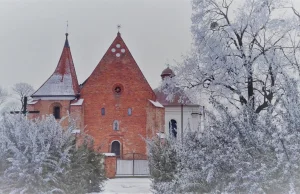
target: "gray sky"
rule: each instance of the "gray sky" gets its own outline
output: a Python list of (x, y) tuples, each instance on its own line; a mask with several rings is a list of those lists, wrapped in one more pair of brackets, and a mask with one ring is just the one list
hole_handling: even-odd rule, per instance
[[(192, 40), (190, 31), (192, 10), (190, 0), (0, 0), (0, 86), (9, 87), (18, 82), (26, 82), (32, 85), (37, 89), (54, 71), (59, 59), (64, 44), (67, 19), (69, 23), (69, 39), (73, 58), (79, 82), (82, 83), (92, 72), (116, 36), (117, 32), (117, 24), (122, 24), (121, 33), (123, 38), (148, 81), (153, 88), (157, 87), (160, 82), (160, 73), (166, 67), (166, 63), (174, 64), (174, 60), (179, 62), (183, 55), (189, 51)], [(300, 11), (300, 0), (292, 0), (296, 8)]]
[(122, 37), (127, 45), (152, 88), (157, 87), (160, 81), (160, 73), (166, 67), (166, 63), (174, 64), (174, 60), (180, 61), (182, 55), (189, 51), (191, 43), (190, 22), (191, 12), (191, 5), (190, 0), (68, 0), (0, 0), (0, 86), (9, 87), (18, 82), (25, 82), (31, 84), (37, 89), (54, 71), (59, 59), (64, 44), (67, 19), (69, 23), (69, 40), (72, 54), (79, 82), (82, 83), (92, 72), (116, 36), (117, 32), (117, 23), (122, 25), (121, 31)]

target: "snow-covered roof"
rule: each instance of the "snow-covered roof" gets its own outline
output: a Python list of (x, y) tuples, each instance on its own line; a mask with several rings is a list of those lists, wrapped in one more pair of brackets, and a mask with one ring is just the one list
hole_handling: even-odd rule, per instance
[(33, 97), (48, 96), (76, 96), (79, 91), (79, 87), (77, 78), (75, 70), (68, 41), (68, 34), (66, 34), (66, 39), (65, 43), (60, 59), (56, 68), (54, 72), (49, 78), (32, 96)]
[(102, 153), (106, 156), (116, 156), (116, 154), (114, 153)]
[(155, 101), (155, 102), (149, 99), (150, 102), (156, 107), (163, 108), (164, 106), (157, 101)]
[(39, 101), (31, 101), (26, 104), (30, 105), (33, 105), (37, 103)]
[(83, 104), (84, 99), (80, 99), (75, 102), (70, 104), (73, 106), (79, 106)]
[(73, 90), (72, 78), (70, 74), (61, 75), (59, 74), (53, 74), (37, 91), (32, 95), (35, 96), (54, 96), (75, 95), (74, 88)]
[(167, 106), (174, 106), (187, 105), (191, 106), (190, 105), (200, 106), (196, 104), (193, 104), (185, 93), (182, 89), (176, 87), (173, 92), (174, 92), (172, 99), (169, 99), (169, 98), (168, 94), (164, 93), (165, 92), (161, 89), (163, 88), (156, 88), (154, 91), (156, 95), (157, 99), (157, 101), (161, 103), (162, 105)]

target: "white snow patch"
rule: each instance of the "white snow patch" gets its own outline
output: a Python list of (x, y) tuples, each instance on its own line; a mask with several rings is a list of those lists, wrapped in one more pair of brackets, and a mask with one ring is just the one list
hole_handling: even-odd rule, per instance
[(153, 102), (155, 101), (149, 100), (155, 107), (163, 108), (164, 106), (157, 101)]
[(116, 154), (114, 153), (102, 153), (106, 156), (116, 156)]
[(37, 103), (39, 101), (31, 101), (26, 104), (30, 105), (33, 105)]
[(80, 130), (78, 129), (74, 129), (76, 130), (72, 130), (71, 134), (72, 132), (72, 134), (76, 134), (80, 133)]
[(79, 99), (78, 101), (71, 104), (71, 105), (75, 106), (79, 106), (83, 104), (84, 99)]
[(116, 178), (112, 179), (109, 179), (105, 182), (104, 191), (100, 193), (109, 194), (114, 194), (119, 193), (117, 194), (124, 193), (137, 193), (142, 194), (140, 193), (147, 194), (151, 194), (150, 187), (151, 182), (149, 178)]
[(159, 138), (166, 138), (166, 135), (163, 133), (156, 133)]

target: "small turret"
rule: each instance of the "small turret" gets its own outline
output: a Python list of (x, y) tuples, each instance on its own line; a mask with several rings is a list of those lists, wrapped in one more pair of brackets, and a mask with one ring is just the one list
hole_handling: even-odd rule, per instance
[(173, 70), (168, 67), (167, 68), (163, 70), (161, 74), (161, 78), (164, 79), (166, 77), (174, 77), (175, 75), (173, 71)]
[(33, 98), (48, 97), (60, 97), (67, 96), (71, 98), (76, 96), (79, 92), (79, 87), (76, 73), (70, 49), (70, 47), (68, 39), (68, 33), (65, 33), (66, 37), (62, 53), (60, 59), (56, 68), (54, 72), (48, 79), (32, 96)]

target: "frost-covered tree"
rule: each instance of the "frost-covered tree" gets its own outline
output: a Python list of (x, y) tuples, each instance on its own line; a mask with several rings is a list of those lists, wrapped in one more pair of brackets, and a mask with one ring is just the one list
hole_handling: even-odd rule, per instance
[[(241, 110), (233, 113), (220, 103), (213, 101), (215, 109), (214, 113), (207, 113), (209, 120), (203, 132), (188, 132), (184, 135), (183, 142), (179, 141), (173, 145), (173, 150), (175, 148), (177, 165), (173, 180), (166, 181), (162, 180), (152, 187), (158, 193), (225, 193), (273, 194), (300, 193), (300, 124), (299, 120), (300, 112), (300, 96), (298, 91), (299, 83), (294, 80), (286, 80), (285, 90), (287, 94), (285, 98), (281, 98), (276, 106), (269, 106), (265, 114), (257, 114), (251, 107), (243, 106)], [(254, 116), (255, 122), (252, 121)]]
[(33, 92), (34, 92), (34, 87), (27, 83), (19, 82), (21, 83), (16, 83), (12, 88), (13, 91), (20, 103), (22, 108), (24, 107), (22, 107), (24, 103), (24, 97), (30, 97)]
[(281, 0), (193, 0), (192, 31), (194, 38), (193, 50), (190, 55), (186, 57), (183, 64), (177, 67), (177, 76), (173, 78), (178, 85), (193, 90), (204, 92), (229, 107), (238, 109), (249, 103), (256, 113), (266, 110), (268, 106), (275, 104), (284, 92), (282, 88), (284, 77), (290, 77), (290, 74), (299, 75), (300, 66), (298, 60), (300, 55), (299, 50), (299, 23), (289, 4)]
[(8, 95), (7, 91), (0, 86), (0, 105), (4, 103), (6, 100), (8, 96)]
[[(152, 179), (152, 188), (160, 193), (161, 189), (161, 183), (165, 183), (170, 182), (174, 179), (174, 175), (176, 174), (176, 169), (177, 161), (176, 152), (174, 144), (176, 144), (176, 140), (173, 138), (169, 139), (169, 138), (162, 139), (157, 137), (152, 138), (154, 139), (148, 139), (147, 142), (148, 150), (150, 175)], [(165, 190), (163, 189), (162, 189), (163, 192)]]
[[(75, 137), (72, 131), (76, 128), (72, 122), (67, 128), (63, 129), (53, 116), (48, 116), (42, 119), (33, 120), (29, 120), (22, 115), (6, 115), (1, 119), (0, 126), (0, 189), (1, 193), (81, 193), (86, 193), (92, 191), (99, 192), (101, 183), (104, 179), (103, 167), (101, 154), (94, 153), (86, 143), (76, 146)], [(98, 188), (92, 188), (90, 185), (91, 182), (98, 183)]]
[(165, 90), (171, 97), (175, 87), (180, 87), (191, 95), (200, 95), (207, 94), (212, 107), (211, 112), (206, 112), (206, 121), (203, 132), (186, 132), (183, 137), (183, 141), (177, 141), (171, 149), (175, 149), (177, 163), (175, 173), (172, 180), (157, 182), (153, 188), (157, 193), (238, 193), (272, 194), (300, 193), (300, 179), (299, 175), (300, 157), (300, 126), (299, 117), (300, 112), (299, 77), (300, 73), (299, 52), (299, 21), (296, 16), (298, 12), (283, 0), (193, 0), (192, 32), (194, 36), (194, 46), (192, 51), (177, 68), (177, 76), (164, 80)]

